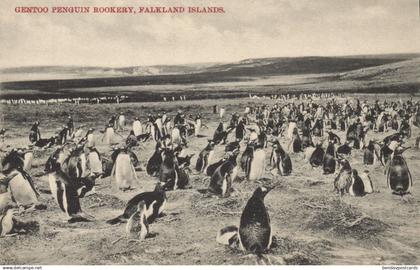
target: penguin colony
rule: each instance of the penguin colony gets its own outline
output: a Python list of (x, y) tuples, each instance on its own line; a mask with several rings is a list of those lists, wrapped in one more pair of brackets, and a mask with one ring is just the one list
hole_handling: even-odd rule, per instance
[[(33, 150), (46, 151), (49, 147), (54, 149), (44, 165), (52, 198), (68, 222), (82, 222), (96, 219), (81, 208), (81, 200), (94, 192), (96, 183), (107, 176), (119, 193), (142, 188), (137, 171), (143, 171), (157, 180), (155, 190), (141, 192), (131, 198), (119, 215), (103, 221), (114, 226), (124, 222), (127, 239), (141, 241), (147, 238), (153, 225), (164, 213), (167, 202), (167, 191), (193, 188), (190, 183), (191, 159), (196, 154), (195, 174), (208, 179), (206, 192), (223, 200), (234, 193), (236, 181), (261, 182), (266, 171), (266, 153), (271, 153), (269, 163), (273, 177), (287, 177), (294, 174), (293, 168), (307, 163), (313, 170), (321, 170), (325, 176), (333, 175), (333, 189), (338, 196), (362, 197), (376, 191), (366, 166), (384, 166), (385, 178), (391, 194), (403, 197), (410, 193), (413, 181), (409, 168), (403, 154), (409, 147), (405, 143), (412, 133), (412, 129), (420, 127), (420, 103), (406, 102), (378, 103), (370, 104), (356, 100), (353, 104), (347, 100), (339, 103), (333, 95), (326, 95), (327, 103), (322, 105), (301, 96), (301, 103), (277, 103), (272, 106), (247, 107), (242, 117), (237, 113), (232, 114), (230, 121), (225, 123), (226, 109), (222, 108), (219, 113), (220, 121), (212, 136), (198, 153), (186, 154), (189, 140), (194, 140), (205, 126), (201, 115), (187, 117), (179, 110), (173, 120), (164, 112), (155, 116), (149, 115), (146, 122), (142, 123), (138, 117), (134, 118), (131, 128), (127, 127), (128, 120), (123, 113), (108, 119), (100, 142), (94, 137), (94, 128), (89, 128), (83, 137), (83, 126), (74, 129), (72, 117), (61, 136), (43, 139), (38, 128), (39, 122), (35, 123), (30, 132), (30, 145), (25, 148), (7, 150), (1, 161), (0, 198), (0, 236), (15, 232), (15, 216), (18, 208), (42, 210), (46, 207), (39, 201), (40, 195), (30, 174), (34, 157)], [(261, 260), (270, 249), (273, 239), (270, 217), (264, 202), (266, 195), (276, 187), (260, 184), (249, 198), (240, 216), (238, 225), (231, 225), (218, 230), (216, 242), (256, 255)], [(153, 143), (156, 149), (143, 167), (136, 155), (141, 154), (141, 144)], [(363, 153), (363, 166), (354, 167), (349, 161), (355, 152)], [(97, 142), (108, 145), (111, 153), (100, 153), (96, 147)], [(302, 164), (292, 164), (291, 153), (303, 156)], [(382, 140), (373, 140), (372, 135), (393, 133)], [(215, 157), (215, 148), (225, 147), (223, 156)], [(130, 133), (126, 139), (119, 133), (129, 129)], [(337, 132), (344, 132), (345, 137), (342, 143)], [(283, 146), (279, 138), (285, 138), (289, 144)], [(125, 143), (117, 146), (121, 139), (125, 139)], [(417, 138), (415, 148), (419, 148)], [(386, 115), (396, 116), (387, 119)]]

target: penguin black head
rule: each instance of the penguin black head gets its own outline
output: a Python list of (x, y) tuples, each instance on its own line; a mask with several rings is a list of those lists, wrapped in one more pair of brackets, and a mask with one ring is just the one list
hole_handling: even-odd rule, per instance
[(262, 186), (260, 187), (259, 187), (254, 191), (253, 196), (254, 197), (255, 197), (259, 198), (263, 200), (268, 193), (269, 192), (275, 187)]
[(352, 169), (353, 178), (354, 176), (355, 178), (358, 177), (358, 171), (356, 169)]

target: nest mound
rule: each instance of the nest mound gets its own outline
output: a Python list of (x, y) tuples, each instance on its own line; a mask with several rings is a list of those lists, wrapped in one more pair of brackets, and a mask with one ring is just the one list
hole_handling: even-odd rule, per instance
[(387, 230), (391, 226), (377, 219), (372, 218), (362, 213), (356, 208), (344, 202), (337, 198), (333, 198), (325, 196), (318, 196), (320, 197), (306, 198), (299, 198), (295, 200), (296, 204), (307, 214), (307, 228), (314, 230), (327, 231), (335, 233), (336, 235), (349, 236), (358, 239), (370, 239)]
[(125, 202), (114, 196), (106, 194), (100, 193), (94, 193), (81, 199), (81, 201), (83, 204), (83, 208), (92, 208), (107, 207), (115, 209), (121, 209), (125, 207)]
[(242, 212), (244, 206), (245, 206), (247, 199), (243, 196), (235, 195), (237, 196), (231, 196), (227, 198), (221, 198), (218, 196), (207, 193), (202, 194), (198, 193), (193, 195), (191, 201), (191, 205), (197, 214), (198, 215), (226, 216), (238, 215), (239, 216)]

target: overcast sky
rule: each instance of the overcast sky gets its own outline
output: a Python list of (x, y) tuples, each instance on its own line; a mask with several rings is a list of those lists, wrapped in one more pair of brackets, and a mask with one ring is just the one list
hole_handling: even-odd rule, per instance
[[(39, 65), (127, 66), (136, 65), (173, 64), (200, 62), (219, 62), (234, 61), (250, 58), (280, 56), (376, 54), (385, 53), (420, 52), (420, 33), (419, 0), (254, 0), (124, 0), (0, 0), (0, 67)], [(193, 14), (171, 15), (166, 14), (152, 15), (148, 14), (102, 15), (84, 14), (80, 15), (68, 14), (16, 14), (14, 10), (15, 6), (50, 6), (59, 5), (64, 6), (207, 6), (224, 6), (226, 14), (197, 15)]]

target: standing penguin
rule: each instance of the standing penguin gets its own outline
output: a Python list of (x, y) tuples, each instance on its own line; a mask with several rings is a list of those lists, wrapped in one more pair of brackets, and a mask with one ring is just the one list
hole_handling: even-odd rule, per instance
[(155, 151), (152, 156), (148, 161), (146, 168), (147, 175), (154, 176), (159, 172), (163, 159), (162, 158), (162, 154), (163, 150), (162, 146), (160, 142), (157, 142), (155, 147)]
[(126, 231), (128, 238), (140, 240), (144, 240), (148, 234), (149, 232), (149, 224), (147, 221), (146, 213), (147, 211), (146, 204), (144, 201), (140, 201), (137, 206), (137, 207), (136, 211), (132, 214), (127, 223), (126, 227)]
[(87, 158), (87, 162), (89, 166), (88, 166), (90, 170), (90, 174), (97, 175), (99, 175), (98, 176), (103, 174), (103, 170), (101, 157), (98, 151), (95, 147), (87, 147), (87, 153), (88, 151)]
[(275, 163), (273, 164), (278, 171), (279, 171), (282, 176), (286, 176), (291, 174), (292, 170), (292, 162), (289, 155), (285, 152), (280, 143), (277, 139), (273, 145), (273, 149), (272, 158)]
[(365, 195), (366, 194), (363, 180), (361, 178), (358, 174), (358, 170), (354, 169), (352, 171), (351, 183), (349, 187), (349, 194), (352, 196), (360, 197)]
[(270, 187), (258, 187), (254, 192), (252, 196), (248, 201), (242, 213), (239, 228), (239, 239), (241, 248), (246, 251), (253, 253), (260, 257), (261, 257), (263, 253), (270, 249), (272, 241), (272, 232), (269, 215), (264, 203), (264, 199), (267, 194), (272, 188)]
[(107, 144), (109, 145), (114, 143), (115, 141), (115, 132), (113, 124), (109, 123), (105, 129), (104, 135), (102, 140)]
[(246, 171), (247, 171), (248, 180), (257, 180), (261, 179), (265, 171), (265, 152), (262, 144), (258, 143), (254, 149), (253, 156), (252, 160), (248, 162)]
[(234, 181), (237, 175), (238, 171), (236, 160), (239, 150), (236, 150), (231, 153), (227, 160), (222, 163), (214, 172), (211, 177), (209, 186), (208, 190), (212, 193), (226, 197), (230, 196), (232, 184), (232, 181)]
[(107, 221), (107, 223), (111, 224), (115, 224), (123, 222), (130, 218), (135, 211), (136, 213), (138, 204), (143, 201), (146, 207), (146, 217), (149, 224), (151, 223), (162, 214), (164, 210), (166, 205), (167, 199), (165, 191), (162, 186), (161, 183), (157, 183), (154, 190), (149, 192), (145, 192), (138, 194), (129, 200), (126, 205), (123, 213), (117, 217)]
[[(310, 165), (313, 167), (318, 167), (322, 165), (324, 154), (325, 156), (325, 152), (323, 148), (322, 147), (322, 143), (318, 143), (310, 156), (309, 161)], [(306, 150), (309, 151), (309, 150), (310, 149)]]
[(135, 119), (132, 125), (132, 130), (134, 131), (134, 135), (137, 136), (141, 135), (142, 133), (143, 135), (143, 128), (141, 123), (138, 117), (135, 117)]
[(19, 152), (14, 149), (3, 158), (2, 163), (2, 173), (6, 175), (11, 175), (15, 174), (15, 176), (10, 179), (8, 188), (14, 201), (20, 206), (26, 207), (40, 205), (38, 200), (39, 194), (36, 189), (32, 179), (27, 173), (23, 170), (24, 162), (22, 155), (18, 153)]
[(131, 189), (134, 183), (138, 180), (130, 153), (129, 149), (127, 147), (122, 149), (116, 149), (112, 155), (112, 159), (114, 160), (114, 166), (111, 175), (115, 177), (116, 182), (118, 188), (124, 191)]
[(410, 148), (404, 148), (400, 146), (395, 149), (393, 156), (390, 160), (387, 171), (387, 184), (393, 194), (402, 196), (410, 192), (410, 190), (413, 184), (412, 177), (406, 162), (402, 155), (403, 152)]
[(342, 166), (340, 171), (334, 181), (334, 190), (341, 196), (345, 195), (343, 194), (347, 192), (348, 192), (350, 186), (352, 182), (352, 169), (348, 160), (341, 158), (338, 159), (338, 160), (341, 166)]
[(0, 236), (3, 237), (12, 232), (15, 226), (15, 224), (14, 215), (17, 214), (17, 209), (10, 205), (7, 205), (3, 210), (0, 215)]
[(371, 140), (370, 140), (368, 144), (364, 147), (363, 164), (366, 165), (372, 165), (376, 164), (378, 158), (375, 149), (375, 142)]
[(120, 111), (120, 115), (118, 117), (118, 130), (124, 131), (126, 122), (125, 117), (125, 116), (122, 111), (121, 113)]
[(23, 170), (27, 172), (31, 170), (34, 156), (33, 153), (32, 149), (28, 148), (30, 149), (24, 149), (22, 154), (23, 154), (24, 159)]
[(214, 147), (215, 145), (213, 141), (211, 140), (209, 140), (207, 145), (200, 153), (198, 158), (197, 159), (195, 169), (199, 172), (204, 172), (207, 168), (207, 167), (212, 160), (214, 153)]
[(362, 179), (364, 186), (365, 193), (369, 194), (374, 192), (373, 184), (372, 183), (371, 179), (369, 175), (369, 171), (365, 170), (360, 176), (361, 180)]
[(323, 160), (323, 170), (324, 174), (332, 174), (335, 172), (336, 166), (336, 159), (335, 146), (334, 142), (330, 141), (325, 152), (325, 154)]
[(83, 215), (79, 199), (78, 186), (75, 178), (69, 175), (68, 154), (64, 150), (59, 148), (53, 153), (47, 161), (45, 167), (45, 171), (48, 175), (49, 184), (52, 195), (62, 211), (66, 213), (69, 217), (68, 222), (87, 221), (89, 220)]

